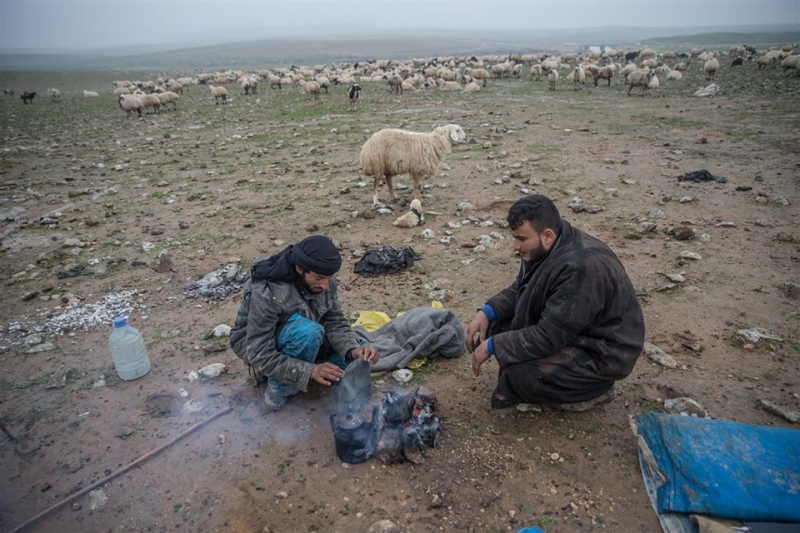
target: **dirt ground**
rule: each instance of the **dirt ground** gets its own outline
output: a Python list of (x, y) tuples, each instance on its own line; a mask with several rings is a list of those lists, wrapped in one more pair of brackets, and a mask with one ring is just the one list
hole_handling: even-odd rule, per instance
[[(548, 532), (658, 532), (659, 525), (644, 490), (629, 417), (663, 409), (666, 398), (691, 397), (713, 418), (791, 428), (791, 423), (758, 407), (761, 399), (800, 411), (799, 261), (800, 79), (748, 65), (718, 73), (719, 94), (705, 99), (691, 94), (706, 83), (699, 64), (681, 81), (646, 95), (627, 96), (622, 80), (574, 91), (566, 82), (549, 92), (545, 82), (497, 80), (475, 95), (429, 91), (391, 95), (385, 85), (364, 85), (360, 110), (351, 112), (341, 86), (313, 102), (291, 87), (244, 97), (231, 85), (232, 103), (216, 107), (206, 87), (191, 87), (172, 112), (127, 119), (110, 93), (113, 79), (153, 79), (161, 73), (0, 73), (2, 88), (39, 91), (33, 105), (24, 106), (18, 96), (0, 99), (0, 297), (6, 302), (0, 311), (0, 419), (17, 441), (0, 436), (0, 529), (8, 531), (160, 446), (223, 408), (233, 409), (103, 486), (104, 506), (86, 495), (37, 520), (27, 531), (362, 532), (379, 519), (389, 519), (406, 532), (502, 532), (536, 524)], [(410, 307), (430, 305), (432, 289), (448, 289), (442, 303), (468, 324), (476, 307), (513, 280), (519, 264), (502, 224), (508, 206), (528, 191), (549, 195), (570, 222), (608, 242), (622, 260), (641, 296), (649, 340), (678, 360), (677, 368), (663, 367), (643, 356), (613, 402), (582, 414), (543, 409), (499, 414), (488, 407), (497, 369), (491, 360), (477, 379), (471, 374), (469, 356), (431, 361), (417, 371), (407, 390), (423, 384), (437, 393), (442, 426), (439, 446), (420, 464), (383, 465), (377, 458), (354, 466), (337, 461), (329, 420), (333, 395), (319, 387), (291, 400), (282, 412), (268, 414), (243, 365), (221, 339), (205, 338), (217, 324), (233, 324), (241, 293), (219, 301), (186, 297), (186, 284), (234, 261), (244, 266), (314, 232), (328, 235), (343, 247), (340, 299), (348, 316), (369, 308), (393, 315)], [(422, 131), (450, 122), (463, 126), (469, 142), (455, 146), (436, 176), (427, 178), (423, 206), (432, 238), (391, 225), (401, 206), (392, 215), (362, 216), (371, 205), (371, 187), (359, 174), (358, 151), (370, 133), (387, 126)], [(110, 294), (134, 289), (132, 323), (144, 334), (153, 368), (145, 377), (127, 383), (115, 376), (107, 343), (111, 324), (53, 334), (43, 326), (76, 304), (84, 307)], [(381, 245), (413, 247), (423, 258), (407, 272), (367, 279), (354, 275), (355, 253)], [(187, 381), (189, 372), (219, 361), (228, 371), (215, 380)], [(756, 326), (783, 339), (745, 343), (734, 332)], [(703, 168), (728, 182), (680, 183), (677, 176)], [(174, 263), (162, 273), (152, 267), (164, 249)], [(375, 380), (375, 391), (404, 388), (384, 376)], [(499, 232), (485, 251), (473, 251), (481, 235)], [(64, 93), (60, 102), (49, 102), (44, 92), (52, 85)], [(574, 211), (570, 206), (576, 196), (598, 212)], [(100, 99), (83, 100), (82, 89), (100, 91)], [(683, 251), (697, 252), (701, 260), (679, 259)], [(191, 399), (200, 410), (189, 414), (183, 405)], [(451, 245), (439, 242), (452, 231)]]

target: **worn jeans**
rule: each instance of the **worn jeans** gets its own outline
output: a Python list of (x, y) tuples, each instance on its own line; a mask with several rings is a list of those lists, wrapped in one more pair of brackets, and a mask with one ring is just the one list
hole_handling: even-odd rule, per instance
[[(324, 359), (344, 369), (346, 365), (342, 357), (336, 354), (330, 355), (331, 350), (326, 348), (324, 327), (315, 321), (306, 318), (296, 312), (290, 318), (279, 334), (277, 340), (277, 347), (284, 355), (312, 363), (319, 359)], [(267, 386), (273, 396), (288, 397), (297, 394), (301, 389), (269, 377)]]

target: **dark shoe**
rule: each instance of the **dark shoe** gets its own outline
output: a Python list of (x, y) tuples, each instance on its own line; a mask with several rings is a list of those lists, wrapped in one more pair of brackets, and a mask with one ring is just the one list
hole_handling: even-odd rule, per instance
[(608, 391), (595, 398), (580, 402), (565, 404), (559, 404), (554, 406), (561, 410), (576, 412), (583, 412), (596, 406), (609, 403), (615, 399), (617, 392), (614, 384)]
[(277, 411), (284, 407), (286, 403), (287, 398), (283, 396), (280, 396), (274, 393), (268, 385), (265, 389), (264, 396), (265, 403), (268, 411), (272, 412)]
[(494, 393), (491, 399), (491, 405), (492, 409), (506, 409), (514, 406), (520, 403), (519, 400), (506, 397), (505, 395)]

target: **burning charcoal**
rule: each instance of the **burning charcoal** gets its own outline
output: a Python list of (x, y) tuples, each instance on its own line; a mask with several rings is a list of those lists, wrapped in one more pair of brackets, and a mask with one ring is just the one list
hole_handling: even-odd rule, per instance
[(384, 426), (377, 447), (377, 455), (384, 464), (388, 464), (402, 462), (403, 458), (402, 448), (403, 446), (403, 430), (402, 426)]
[(407, 421), (411, 418), (415, 404), (415, 398), (414, 394), (406, 394), (404, 395), (389, 391), (384, 394), (384, 408), (385, 412), (384, 416), (386, 423), (390, 425), (395, 424), (401, 424)]
[(410, 424), (403, 427), (402, 439), (403, 441), (403, 456), (409, 461), (415, 464), (421, 464), (424, 462), (423, 443), (415, 428)]
[(419, 423), (416, 430), (422, 441), (426, 445), (432, 448), (436, 448), (438, 444), (438, 439), (441, 423), (438, 416), (432, 414), (423, 420), (418, 419)]

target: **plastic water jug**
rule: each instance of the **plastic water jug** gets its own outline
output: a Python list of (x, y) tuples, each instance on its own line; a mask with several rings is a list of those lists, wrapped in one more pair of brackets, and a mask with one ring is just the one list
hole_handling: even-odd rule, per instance
[(128, 324), (128, 316), (118, 316), (113, 321), (114, 328), (109, 338), (109, 345), (114, 365), (119, 377), (124, 380), (134, 380), (148, 373), (151, 366), (142, 335), (137, 329)]

